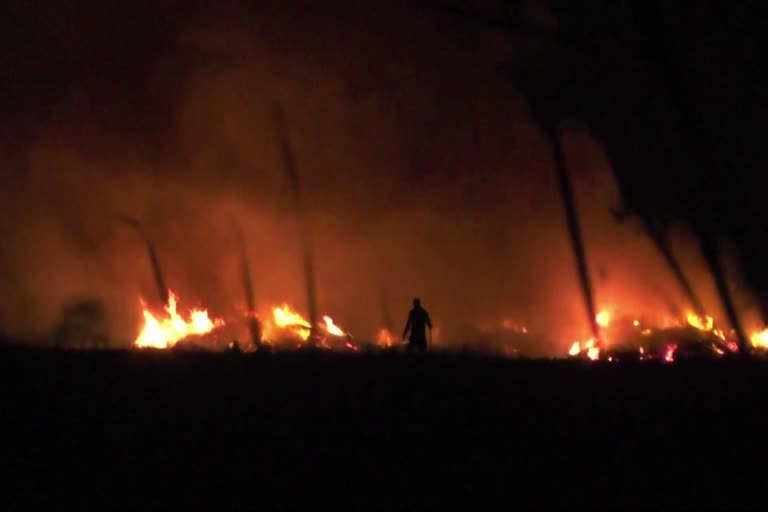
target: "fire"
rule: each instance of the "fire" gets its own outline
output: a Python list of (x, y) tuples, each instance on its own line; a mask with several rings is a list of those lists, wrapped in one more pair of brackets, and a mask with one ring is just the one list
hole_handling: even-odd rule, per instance
[(596, 345), (594, 339), (590, 339), (582, 345), (577, 341), (574, 342), (569, 351), (570, 356), (575, 356), (579, 354), (585, 350), (588, 358), (592, 360), (596, 360), (599, 358), (600, 350)]
[(758, 332), (753, 333), (750, 338), (753, 346), (757, 348), (761, 348), (765, 349), (768, 348), (768, 328)]
[(674, 360), (674, 354), (677, 348), (677, 344), (671, 344), (666, 347), (665, 361), (669, 362), (673, 362)]
[[(293, 311), (285, 302), (282, 306), (272, 306), (272, 319), (264, 322), (264, 338), (266, 342), (274, 341), (280, 337), (279, 331), (287, 332), (291, 335), (296, 336), (303, 341), (308, 340), (311, 334), (312, 328), (311, 324), (297, 312)], [(334, 322), (330, 316), (325, 315), (322, 322), (317, 326), (331, 336), (347, 336), (346, 332)], [(320, 340), (320, 347), (331, 348), (322, 340)], [(357, 350), (356, 346), (353, 350)]]
[(281, 329), (288, 329), (292, 330), (303, 340), (307, 340), (311, 333), (311, 325), (299, 314), (291, 310), (287, 304), (283, 304), (283, 306), (274, 306), (272, 309), (274, 326)]
[(687, 320), (688, 324), (700, 330), (710, 331), (713, 330), (713, 326), (714, 322), (712, 317), (706, 315), (703, 320), (696, 314), (692, 312), (687, 312)]
[[(721, 355), (728, 351), (734, 352), (738, 350), (737, 344), (727, 339), (725, 331), (715, 327), (715, 319), (709, 315), (701, 317), (692, 311), (687, 311), (683, 316), (676, 319), (672, 317), (667, 317), (660, 326), (664, 328), (673, 328), (687, 325), (704, 332), (715, 335), (725, 344), (713, 343), (712, 346), (715, 353)], [(584, 342), (575, 341), (570, 347), (568, 352), (570, 356), (586, 355), (589, 359), (596, 360), (601, 358), (601, 345), (607, 341), (598, 342), (594, 338)], [(653, 350), (649, 351), (647, 347), (638, 347), (640, 360), (647, 359), (662, 358), (666, 361), (673, 362), (679, 344), (670, 342), (660, 354), (655, 354)], [(654, 334), (656, 330), (640, 319), (629, 316), (626, 321), (636, 329), (638, 334), (645, 337)], [(607, 327), (612, 324), (615, 316), (615, 309), (602, 309), (595, 317), (596, 323), (602, 327)], [(768, 349), (768, 327), (765, 330), (752, 334), (751, 339), (753, 346)], [(607, 346), (611, 345), (610, 338)]]
[(703, 319), (694, 313), (689, 311), (687, 314), (687, 321), (689, 325), (703, 331), (707, 331), (712, 333), (719, 337), (721, 340), (726, 341), (725, 333), (722, 330), (714, 328), (714, 319), (710, 316), (705, 316)]
[(395, 338), (389, 330), (390, 329), (381, 329), (376, 336), (376, 344), (381, 347), (388, 348), (395, 344)]
[(602, 327), (606, 327), (609, 325), (612, 318), (610, 311), (606, 310), (602, 310), (597, 314), (595, 319), (598, 325)]
[(210, 320), (207, 310), (197, 309), (190, 310), (190, 320), (186, 321), (177, 312), (177, 296), (169, 289), (169, 303), (165, 307), (167, 316), (163, 318), (158, 318), (153, 315), (142, 302), (142, 307), (144, 319), (144, 327), (135, 341), (135, 345), (139, 347), (168, 348), (172, 347), (179, 341), (190, 335), (200, 335), (205, 334), (220, 326), (224, 325), (224, 321), (220, 319)]
[(343, 336), (346, 334), (339, 327), (335, 325), (332, 319), (328, 316), (322, 316), (325, 323), (325, 327), (328, 333), (337, 336)]
[(585, 347), (587, 350), (587, 354), (590, 360), (597, 360), (599, 357), (600, 350), (595, 344), (594, 340), (591, 339), (586, 342)]
[(382, 347), (388, 348), (393, 346), (395, 338), (393, 334), (387, 329), (381, 329), (377, 335), (377, 344)]

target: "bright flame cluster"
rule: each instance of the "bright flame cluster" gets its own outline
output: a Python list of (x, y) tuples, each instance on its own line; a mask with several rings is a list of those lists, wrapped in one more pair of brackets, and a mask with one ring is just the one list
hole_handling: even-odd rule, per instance
[[(672, 320), (671, 325), (688, 325), (702, 331), (713, 334), (725, 342), (728, 349), (733, 352), (738, 350), (737, 344), (733, 341), (729, 341), (722, 330), (714, 327), (714, 319), (710, 316), (701, 317), (692, 311), (686, 313), (684, 322)], [(569, 350), (569, 355), (576, 356), (583, 354), (593, 360), (599, 359), (600, 349), (593, 338), (585, 342), (574, 341)], [(768, 348), (768, 329), (752, 334), (751, 339), (753, 346), (758, 347)], [(611, 311), (603, 309), (596, 315), (595, 320), (600, 327), (609, 327), (613, 316)], [(666, 362), (673, 362), (678, 347), (677, 343), (668, 343), (662, 357)], [(652, 359), (656, 356), (646, 353), (643, 347), (639, 347), (640, 359)], [(643, 326), (641, 334), (647, 336), (652, 333), (652, 329)], [(724, 350), (712, 344), (714, 349), (720, 355), (724, 354)], [(632, 323), (634, 327), (640, 328), (640, 321), (635, 319)]]
[(752, 345), (757, 348), (768, 349), (768, 328), (761, 331), (753, 333), (750, 338)]
[(599, 347), (597, 347), (594, 339), (590, 339), (582, 344), (576, 340), (569, 351), (569, 355), (576, 356), (583, 352), (585, 352), (588, 358), (592, 360), (597, 360), (599, 357), (600, 351)]
[(179, 341), (191, 335), (200, 335), (208, 333), (220, 326), (224, 325), (224, 321), (220, 319), (211, 320), (206, 309), (190, 309), (188, 321), (177, 313), (177, 296), (169, 290), (168, 303), (165, 307), (166, 316), (159, 318), (152, 314), (142, 301), (142, 306), (144, 321), (144, 327), (135, 341), (136, 347), (171, 348)]
[[(292, 310), (286, 303), (281, 306), (274, 306), (272, 309), (272, 317), (271, 321), (266, 321), (264, 325), (264, 337), (267, 341), (276, 339), (282, 334), (280, 333), (298, 336), (302, 341), (306, 341), (311, 336), (311, 324), (298, 313)], [(322, 317), (323, 321), (319, 327), (328, 334), (340, 337), (348, 335), (345, 331), (335, 324), (331, 317), (326, 315)], [(357, 350), (357, 347), (347, 342), (351, 349)]]

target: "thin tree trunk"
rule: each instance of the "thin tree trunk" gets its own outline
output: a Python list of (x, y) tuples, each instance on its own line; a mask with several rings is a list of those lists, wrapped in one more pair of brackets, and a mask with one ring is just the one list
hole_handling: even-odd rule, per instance
[(235, 224), (240, 247), (241, 259), (241, 278), (248, 310), (248, 322), (251, 339), (254, 349), (258, 350), (262, 348), (262, 329), (261, 324), (256, 314), (256, 305), (250, 269), (247, 256), (247, 248), (244, 235), (238, 225)]
[(728, 287), (721, 253), (712, 235), (700, 232), (699, 235), (701, 249), (713, 275), (717, 289), (729, 320), (736, 332), (739, 349), (740, 354), (746, 358), (749, 354), (749, 346), (748, 339), (742, 327)]
[(669, 267), (694, 310), (699, 317), (704, 317), (706, 313), (703, 305), (694, 291), (692, 286), (685, 275), (670, 246), (664, 233), (649, 227), (648, 232), (650, 236), (657, 248), (662, 254)]
[(164, 305), (169, 305), (169, 291), (165, 283), (165, 281), (161, 267), (151, 240), (147, 236), (146, 242), (155, 281), (160, 297)]
[(289, 140), (283, 108), (278, 104), (273, 103), (273, 112), (286, 174), (289, 182), (294, 200), (295, 212), (300, 231), (300, 237), (302, 245), (303, 267), (305, 278), (305, 287), (309, 317), (311, 328), (309, 340), (310, 345), (314, 345), (318, 338), (318, 317), (316, 293), (316, 283), (311, 231), (303, 200), (296, 163), (295, 154)]
[(146, 233), (142, 224), (135, 218), (125, 215), (121, 215), (120, 220), (135, 229), (143, 239), (147, 248), (154, 279), (162, 304), (165, 306), (169, 304), (169, 291), (166, 285), (162, 270), (153, 245), (150, 238)]
[(577, 268), (579, 281), (591, 331), (596, 342), (600, 342), (600, 331), (596, 319), (596, 308), (594, 302), (593, 291), (587, 263), (581, 230), (571, 180), (568, 171), (560, 131), (551, 126), (544, 128), (551, 143), (554, 160), (554, 165), (558, 181), (563, 206), (565, 210), (568, 229)]

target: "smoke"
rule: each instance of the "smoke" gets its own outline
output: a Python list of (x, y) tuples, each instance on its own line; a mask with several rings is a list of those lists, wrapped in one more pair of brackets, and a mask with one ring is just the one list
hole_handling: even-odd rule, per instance
[[(165, 4), (136, 21), (150, 26), (152, 52), (138, 50), (119, 37), (111, 48), (106, 40), (72, 43), (65, 54), (94, 62), (98, 79), (84, 65), (57, 77), (56, 87), (42, 97), (52, 105), (47, 115), (21, 91), (23, 109), (3, 119), (3, 132), (20, 134), (3, 149), (2, 218), (0, 328), (21, 336), (43, 336), (59, 323), (61, 307), (76, 297), (94, 297), (106, 304), (116, 344), (130, 344), (141, 327), (140, 298), (159, 309), (153, 273), (142, 239), (119, 219), (126, 214), (139, 220), (152, 241), (169, 287), (180, 296), (180, 308), (203, 307), (247, 333), (239, 243), (230, 221), (236, 217), (248, 242), (253, 294), (260, 307), (287, 302), (301, 311), (305, 300), (301, 242), (269, 107), (279, 101), (288, 117), (308, 215), (312, 218), (319, 314), (327, 314), (356, 337), (372, 339), (382, 326), (382, 288), (397, 332), (414, 296), (419, 296), (437, 324), (442, 343), (455, 343), (468, 328), (509, 319), (556, 340), (557, 351), (588, 332), (548, 146), (522, 99), (493, 71), (503, 56), (525, 50), (480, 37), (454, 22), (404, 8), (366, 9), (354, 2), (329, 11), (281, 2), (256, 9), (234, 3), (212, 11), (197, 7), (162, 22), (175, 5)], [(670, 304), (686, 307), (685, 298), (647, 236), (634, 223), (616, 224), (609, 211), (620, 199), (600, 151), (586, 134), (575, 132), (566, 137), (565, 151), (573, 176), (598, 307), (612, 306), (640, 311), (667, 311)], [(689, 239), (674, 237), (685, 270), (710, 311), (719, 314), (711, 281)], [(106, 70), (119, 58), (128, 69), (112, 78)], [(102, 43), (108, 49), (82, 51)]]

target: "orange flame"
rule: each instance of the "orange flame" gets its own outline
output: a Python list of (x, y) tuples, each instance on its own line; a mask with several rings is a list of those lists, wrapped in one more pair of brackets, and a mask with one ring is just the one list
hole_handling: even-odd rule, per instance
[(585, 343), (585, 347), (587, 350), (587, 354), (590, 360), (598, 360), (600, 351), (599, 347), (595, 346), (595, 342), (594, 339), (590, 339)]
[(709, 316), (705, 316), (703, 319), (693, 312), (688, 311), (687, 314), (687, 320), (688, 324), (700, 330), (709, 331), (713, 329), (713, 318)]
[(600, 350), (596, 345), (594, 339), (590, 339), (582, 345), (578, 341), (574, 342), (569, 351), (570, 356), (576, 356), (586, 349), (587, 357), (592, 360), (596, 360), (599, 358)]
[[(303, 340), (307, 340), (311, 333), (311, 325), (299, 314), (291, 310), (287, 303), (282, 306), (276, 306), (272, 308), (274, 327), (291, 330)], [(274, 334), (268, 325), (266, 337), (270, 339)]]
[(666, 347), (665, 361), (669, 362), (673, 362), (674, 360), (674, 354), (677, 348), (677, 344), (671, 344)]
[[(299, 337), (303, 341), (308, 340), (311, 334), (311, 323), (284, 303), (282, 306), (274, 306), (272, 309), (272, 321), (265, 322), (264, 328), (265, 330), (264, 337), (266, 341), (273, 340), (279, 336), (278, 331), (283, 331)], [(347, 336), (344, 330), (334, 323), (331, 317), (326, 315), (322, 317), (324, 322), (319, 326), (329, 334), (335, 336)], [(325, 346), (322, 342), (320, 346)]]
[(337, 336), (343, 336), (346, 334), (339, 327), (335, 325), (332, 319), (328, 316), (323, 316), (323, 320), (325, 321), (325, 327), (328, 333)]
[(381, 329), (377, 335), (377, 344), (382, 347), (389, 348), (394, 344), (394, 337), (391, 332), (387, 329)]
[(210, 320), (207, 310), (195, 309), (190, 310), (190, 321), (185, 321), (177, 312), (177, 296), (169, 289), (169, 303), (164, 308), (168, 315), (164, 318), (158, 319), (148, 310), (142, 300), (142, 307), (145, 324), (141, 332), (135, 341), (136, 347), (171, 348), (179, 341), (188, 336), (205, 334), (220, 326), (224, 325), (224, 321), (220, 319)]
[(763, 331), (756, 332), (751, 335), (750, 340), (753, 346), (757, 348), (764, 348), (764, 349), (768, 348), (768, 329), (761, 330)]
[(610, 311), (606, 310), (602, 310), (597, 314), (595, 319), (598, 325), (602, 327), (606, 327), (609, 325), (612, 318)]

